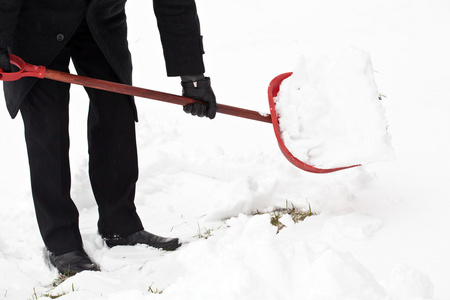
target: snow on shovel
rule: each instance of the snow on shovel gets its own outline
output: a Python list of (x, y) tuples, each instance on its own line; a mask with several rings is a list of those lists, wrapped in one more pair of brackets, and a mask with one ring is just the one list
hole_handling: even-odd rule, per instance
[[(20, 69), (16, 72), (7, 73), (0, 69), (0, 80), (5, 81), (14, 81), (24, 77), (31, 77), (44, 78), (62, 82), (75, 84), (97, 89), (123, 94), (156, 100), (183, 106), (198, 101), (193, 99), (172, 94), (140, 88), (128, 85), (71, 74), (63, 72), (47, 69), (43, 66), (37, 66), (26, 63), (20, 58), (14, 55), (10, 54), (11, 63)], [(289, 162), (302, 170), (314, 173), (328, 173), (359, 166), (357, 165), (335, 168), (317, 168), (311, 165), (306, 164), (295, 157), (287, 148), (284, 143), (282, 138), (278, 120), (279, 116), (275, 108), (274, 97), (277, 96), (281, 82), (293, 73), (284, 73), (274, 78), (269, 85), (268, 89), (268, 93), (270, 109), (270, 114), (262, 114), (256, 111), (220, 104), (218, 104), (217, 112), (220, 113), (234, 116), (268, 123), (272, 123), (279, 146), (282, 152)]]

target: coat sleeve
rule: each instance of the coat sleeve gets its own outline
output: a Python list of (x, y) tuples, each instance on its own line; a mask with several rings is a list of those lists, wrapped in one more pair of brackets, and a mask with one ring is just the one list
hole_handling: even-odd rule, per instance
[(153, 4), (161, 39), (168, 76), (196, 75), (205, 73), (203, 59), (203, 47), (199, 21), (196, 8), (195, 0), (153, 0)]
[(0, 46), (10, 46), (12, 42), (12, 38), (17, 22), (19, 13), (22, 6), (23, 0), (0, 0)]

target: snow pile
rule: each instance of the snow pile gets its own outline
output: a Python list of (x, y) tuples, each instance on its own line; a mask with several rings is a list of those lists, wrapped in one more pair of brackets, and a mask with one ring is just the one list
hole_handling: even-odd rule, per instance
[[(285, 219), (287, 226), (277, 236), (275, 227), (270, 224), (270, 217), (266, 215), (250, 217), (242, 215), (231, 219), (227, 222), (228, 229), (218, 233), (210, 239), (190, 245), (179, 255), (178, 260), (185, 270), (184, 276), (179, 279), (176, 286), (170, 286), (163, 293), (169, 299), (299, 299), (354, 299), (377, 300), (385, 299), (386, 292), (367, 269), (350, 254), (337, 251), (324, 243), (316, 242), (307, 242), (300, 238), (292, 238), (298, 236), (301, 225), (297, 225)], [(191, 289), (200, 282), (205, 286), (214, 285), (214, 289), (205, 288)]]
[(350, 46), (334, 53), (309, 56), (303, 55), (300, 60), (297, 67), (291, 76), (282, 82), (276, 102), (276, 109), (280, 116), (279, 121), (283, 139), (286, 146), (293, 155), (300, 160), (311, 165), (322, 168), (328, 168), (341, 167), (358, 164), (364, 164), (393, 159), (393, 153), (390, 142), (390, 136), (387, 132), (388, 125), (374, 78), (371, 60), (368, 52)]

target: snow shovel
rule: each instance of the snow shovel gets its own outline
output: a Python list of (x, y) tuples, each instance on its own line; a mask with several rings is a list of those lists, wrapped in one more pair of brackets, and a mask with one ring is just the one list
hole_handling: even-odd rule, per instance
[[(140, 88), (128, 85), (71, 74), (63, 72), (47, 69), (43, 66), (37, 66), (26, 63), (20, 58), (14, 55), (10, 54), (10, 59), (11, 63), (20, 69), (16, 72), (7, 73), (0, 69), (0, 80), (5, 81), (14, 81), (24, 77), (33, 77), (49, 79), (62, 82), (80, 85), (91, 88), (156, 100), (183, 106), (198, 101), (193, 99), (172, 94)], [(278, 121), (278, 115), (276, 111), (274, 98), (278, 93), (280, 84), (285, 78), (289, 77), (292, 73), (284, 73), (274, 78), (269, 85), (268, 89), (268, 93), (270, 109), (271, 114), (262, 114), (258, 112), (241, 108), (220, 104), (218, 104), (217, 112), (220, 113), (234, 116), (268, 123), (272, 123), (279, 146), (285, 157), (294, 165), (302, 170), (314, 173), (328, 173), (355, 167), (360, 165), (355, 165), (343, 167), (326, 169), (317, 168), (307, 164), (297, 159), (285, 146), (282, 139)]]

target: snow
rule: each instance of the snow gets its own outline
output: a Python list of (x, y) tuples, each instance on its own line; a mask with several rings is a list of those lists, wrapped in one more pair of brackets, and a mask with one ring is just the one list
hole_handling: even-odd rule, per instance
[(319, 168), (333, 168), (370, 163), (389, 160), (393, 159), (393, 150), (391, 146), (391, 138), (387, 131), (388, 125), (383, 106), (379, 100), (380, 96), (374, 78), (374, 73), (369, 53), (354, 47), (350, 46), (327, 54), (321, 53), (310, 56), (302, 55), (297, 66), (292, 75), (283, 81), (280, 86), (280, 90), (276, 99), (276, 110), (280, 116), (279, 121), (283, 140), (285, 145), (294, 156), (301, 161)]
[[(72, 87), (71, 116), (71, 162), (73, 178), (72, 196), (80, 211), (80, 225), (86, 251), (104, 271), (81, 273), (52, 288), (57, 272), (44, 263), (42, 242), (38, 231), (30, 192), (28, 166), (21, 119), (10, 120), (3, 102), (0, 117), (0, 135), (3, 141), (0, 164), (0, 299), (50, 299), (45, 294), (62, 295), (59, 299), (380, 299), (404, 300), (449, 299), (450, 247), (448, 214), (450, 193), (448, 178), (450, 142), (449, 95), (447, 91), (450, 65), (448, 36), (450, 4), (447, 0), (363, 1), (359, 0), (275, 1), (262, 0), (221, 2), (197, 0), (205, 43), (207, 72), (220, 103), (267, 112), (267, 84), (278, 74), (295, 70), (301, 53), (323, 53), (351, 45), (370, 53), (378, 91), (387, 96), (382, 100), (396, 158), (330, 174), (313, 174), (302, 171), (289, 163), (280, 152), (270, 124), (221, 115), (212, 121), (185, 115), (180, 107), (137, 98), (140, 121), (137, 125), (140, 169), (136, 203), (145, 228), (156, 234), (180, 237), (184, 244), (175, 252), (165, 252), (142, 246), (107, 248), (96, 232), (97, 210), (87, 175), (86, 114), (88, 102), (82, 87)], [(166, 78), (162, 53), (150, 2), (142, 0), (128, 1), (129, 40), (134, 62), (134, 85), (172, 93), (180, 93), (179, 78)], [(287, 215), (280, 219), (286, 226), (277, 234), (268, 214), (253, 214), (292, 204), (306, 210), (310, 206), (315, 215), (295, 224)]]

